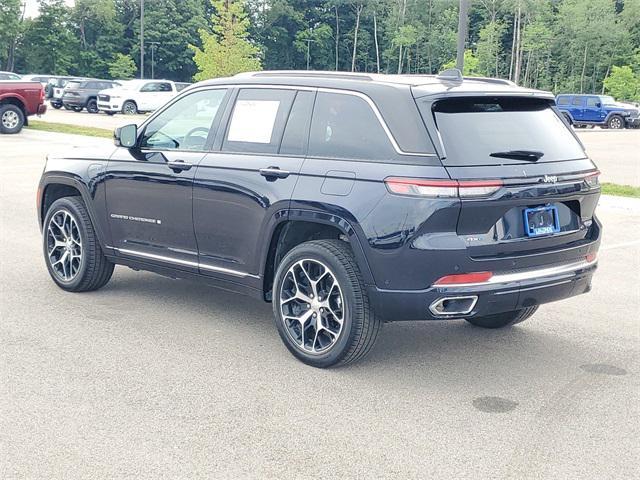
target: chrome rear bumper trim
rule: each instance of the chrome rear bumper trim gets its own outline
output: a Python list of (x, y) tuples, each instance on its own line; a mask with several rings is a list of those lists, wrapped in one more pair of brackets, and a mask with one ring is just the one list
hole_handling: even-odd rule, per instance
[(474, 287), (509, 284), (515, 282), (540, 279), (566, 274), (574, 274), (578, 271), (597, 265), (597, 260), (587, 261), (586, 259), (580, 261), (562, 265), (518, 272), (511, 273), (497, 274), (493, 276), (488, 280), (483, 282), (458, 284), (438, 285), (433, 285), (432, 288), (443, 289), (450, 289), (464, 287)]

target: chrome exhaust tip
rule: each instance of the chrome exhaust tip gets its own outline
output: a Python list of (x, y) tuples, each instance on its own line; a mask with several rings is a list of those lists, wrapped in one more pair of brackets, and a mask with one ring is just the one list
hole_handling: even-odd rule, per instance
[(443, 297), (436, 300), (429, 306), (430, 312), (435, 316), (465, 315), (471, 312), (477, 303), (478, 297), (476, 296), (458, 296), (456, 297)]

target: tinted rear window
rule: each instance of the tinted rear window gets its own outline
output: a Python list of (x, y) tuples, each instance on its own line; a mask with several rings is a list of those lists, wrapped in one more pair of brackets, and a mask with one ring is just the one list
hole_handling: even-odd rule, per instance
[(530, 163), (525, 160), (513, 158), (497, 158), (490, 155), (498, 152), (521, 151), (531, 151), (540, 152), (544, 154), (537, 162), (577, 159), (586, 157), (584, 151), (573, 135), (552, 108), (549, 100), (512, 97), (466, 97), (443, 100), (434, 104), (433, 109), (437, 126), (446, 150), (445, 166), (510, 164), (519, 163)]
[(65, 88), (69, 90), (73, 90), (81, 88), (82, 82), (76, 81), (72, 81), (68, 82)]

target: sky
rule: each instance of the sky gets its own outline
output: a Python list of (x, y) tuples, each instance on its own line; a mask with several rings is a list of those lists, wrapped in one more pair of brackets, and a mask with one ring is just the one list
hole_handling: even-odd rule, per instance
[[(25, 16), (28, 18), (32, 18), (38, 15), (38, 1), (36, 0), (22, 0), (26, 3)], [(74, 0), (65, 0), (67, 4), (72, 5), (74, 4)]]

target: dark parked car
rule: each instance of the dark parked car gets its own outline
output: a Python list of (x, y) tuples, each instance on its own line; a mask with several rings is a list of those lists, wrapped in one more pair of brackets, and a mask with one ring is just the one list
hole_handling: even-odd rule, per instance
[(46, 109), (46, 105), (44, 102), (44, 90), (41, 84), (37, 82), (19, 80), (15, 81), (6, 80), (8, 81), (0, 81), (0, 133), (5, 134), (15, 134), (20, 132), (24, 125), (28, 124), (28, 117), (34, 115), (39, 115), (45, 113)]
[(89, 113), (98, 113), (97, 96), (100, 91), (119, 86), (119, 83), (107, 80), (87, 79), (82, 80), (72, 80), (67, 83), (64, 89), (62, 97), (62, 102), (65, 107), (80, 113), (85, 107)]
[(568, 94), (563, 94), (556, 97), (556, 101), (558, 108), (566, 118), (568, 122), (578, 128), (583, 128), (589, 126), (598, 126), (611, 129), (636, 128), (640, 127), (640, 109), (634, 107), (630, 105), (617, 102), (610, 96), (598, 95)]
[(602, 230), (594, 212), (599, 196), (598, 170), (560, 116), (551, 93), (524, 89), (500, 80), (462, 77), (457, 70), (438, 76), (395, 76), (310, 72), (264, 72), (202, 82), (187, 89), (139, 126), (129, 124), (115, 131), (116, 147), (74, 150), (65, 156), (49, 156), (39, 187), (38, 207), (46, 265), (53, 280), (65, 291), (97, 290), (109, 281), (115, 264), (196, 280), (272, 302), (276, 327), (287, 348), (302, 361), (319, 368), (348, 363), (363, 357), (372, 346), (384, 321), (463, 319), (478, 327), (497, 328), (523, 322), (542, 304), (589, 292)]

